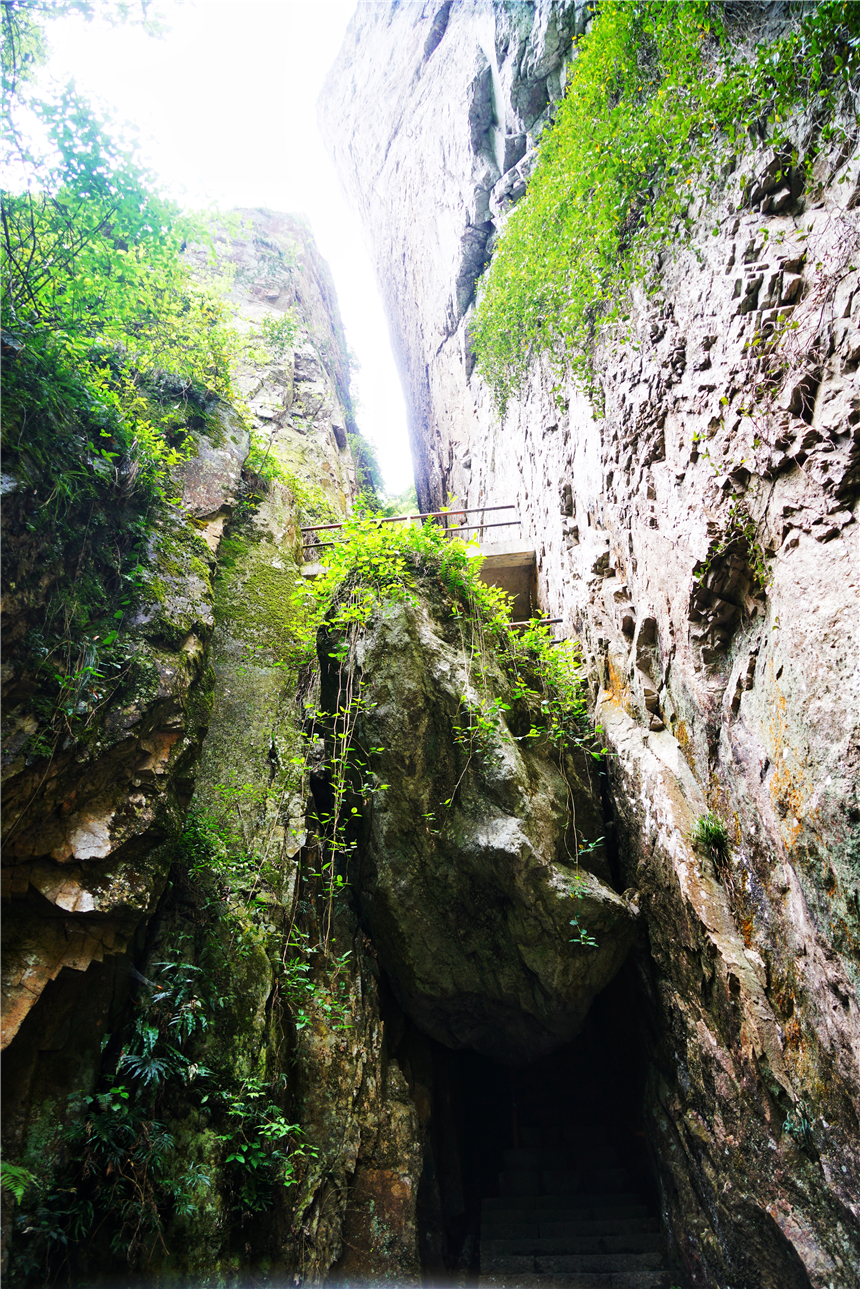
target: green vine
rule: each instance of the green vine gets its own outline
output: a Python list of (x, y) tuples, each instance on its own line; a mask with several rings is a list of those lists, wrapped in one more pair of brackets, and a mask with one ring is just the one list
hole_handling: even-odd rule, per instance
[(753, 581), (761, 590), (766, 590), (771, 580), (771, 573), (767, 563), (767, 557), (758, 535), (758, 527), (741, 501), (736, 499), (731, 502), (726, 529), (721, 539), (709, 552), (705, 561), (693, 571), (694, 580), (701, 582), (728, 555), (738, 548), (744, 552)]
[[(540, 157), (525, 197), (511, 213), (480, 286), (473, 332), (478, 366), (501, 409), (521, 388), (534, 354), (561, 355), (588, 384), (595, 342), (606, 328), (625, 328), (632, 284), (651, 281), (662, 251), (692, 229), (694, 214), (722, 169), (732, 169), (752, 137), (764, 137), (796, 167), (808, 167), (814, 155), (799, 158), (788, 134), (787, 119), (798, 104), (821, 116), (822, 107), (831, 109), (860, 66), (860, 7), (847, 0), (820, 0), (780, 40), (759, 46), (747, 60), (740, 56), (724, 5), (710, 0), (605, 0), (575, 50), (567, 90), (554, 125), (541, 142)], [(822, 128), (822, 138), (832, 137), (838, 127), (832, 123)]]

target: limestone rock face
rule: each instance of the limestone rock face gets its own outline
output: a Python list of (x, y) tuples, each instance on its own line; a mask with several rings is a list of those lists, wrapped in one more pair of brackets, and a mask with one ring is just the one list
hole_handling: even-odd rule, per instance
[[(389, 314), (394, 348), (406, 395), (419, 504), (424, 511), (442, 491), (439, 460), (447, 462), (448, 445), (439, 453), (439, 377), (434, 359), (441, 346), (471, 365), (463, 324), (495, 230), (494, 219), (525, 191), (525, 179), (534, 160), (534, 146), (563, 90), (563, 61), (574, 35), (583, 32), (587, 14), (586, 0), (540, 0), (535, 4), (441, 2), (425, 5), (360, 3), (320, 99), (321, 125), (343, 179), (368, 231), (371, 254)], [(421, 253), (402, 255), (409, 244)]]
[[(525, 1063), (557, 1047), (578, 1031), (592, 998), (618, 970), (633, 937), (635, 910), (610, 887), (601, 848), (589, 857), (596, 872), (580, 873), (573, 856), (573, 820), (580, 836), (595, 841), (603, 834), (600, 806), (584, 752), (556, 764), (549, 748), (531, 748), (501, 722), (483, 746), (467, 749), (458, 733), (464, 702), (479, 700), (478, 682), (457, 627), (445, 622), (445, 605), (422, 595), (416, 604), (396, 603), (379, 612), (359, 644), (357, 661), (363, 676), (362, 696), (368, 705), (357, 733), (362, 746), (375, 748), (374, 771), (391, 787), (377, 793), (362, 846), (358, 883), (361, 913), (399, 1001), (421, 1030), (453, 1048), (468, 1047), (500, 1060)], [(508, 687), (499, 667), (489, 657), (483, 665), (483, 684), (492, 697), (506, 696)], [(571, 944), (571, 917), (576, 915), (598, 943), (597, 948)]]
[[(196, 788), (195, 807), (277, 874), (277, 892), (260, 916), (270, 931), (249, 930), (244, 952), (227, 982), (236, 1008), (219, 1015), (206, 1056), (234, 1080), (275, 1076), (284, 1038), (277, 979), (268, 956), (284, 952), (273, 923), (291, 911), (306, 807), (290, 760), (297, 744), (292, 593), (300, 579), (302, 499), (345, 513), (355, 494), (355, 469), (345, 432), (351, 423), (346, 347), (330, 277), (305, 224), (292, 217), (245, 211), (240, 236), (215, 246), (234, 266), (232, 304), (249, 339), (240, 377), (252, 399), (252, 424), (285, 482), (266, 485), (246, 468), (250, 442), (245, 419), (215, 398), (198, 400), (193, 454), (175, 472), (179, 504), (154, 508), (140, 553), (140, 583), (122, 624), (128, 655), (121, 683), (97, 709), (82, 738), (59, 740), (49, 759), (27, 743), (37, 726), (27, 713), (33, 679), (16, 669), (14, 645), (38, 622), (50, 577), (27, 553), (26, 498), (14, 491), (4, 507), (5, 565), (3, 950), (4, 1154), (36, 1172), (47, 1195), (68, 1153), (62, 1134), (77, 1099), (96, 1086), (105, 1036), (133, 1025), (127, 996), (170, 958), (186, 957), (206, 920), (187, 898), (171, 899), (167, 879), (178, 835)], [(328, 1088), (329, 1110), (311, 1105), (301, 1121), (319, 1148), (319, 1176), (305, 1187), (302, 1218), (320, 1234), (294, 1241), (290, 1204), (283, 1201), (258, 1254), (324, 1273), (343, 1248), (340, 1234), (351, 1180), (357, 1169), (401, 1168), (397, 1237), (403, 1244), (402, 1268), (414, 1264), (415, 1137), (395, 1069), (383, 1071), (378, 1012), (356, 962), (351, 980), (361, 1014), (361, 1040), (349, 1047), (333, 1039), (323, 1006), (308, 1005), (316, 1029), (302, 1039), (302, 1058), (284, 1050), (284, 1080), (306, 1061), (305, 1084)], [(171, 1267), (207, 1275), (233, 1258), (231, 1199), (222, 1175), (224, 1148), (213, 1127), (173, 1089), (164, 1107), (182, 1157), (213, 1180), (195, 1196), (194, 1216), (172, 1219), (162, 1251)], [(261, 358), (261, 319), (296, 310), (293, 342)], [(4, 1191), (4, 1245), (13, 1214)], [(332, 1177), (337, 1174), (337, 1218), (332, 1211)], [(47, 570), (63, 586), (69, 569)], [(321, 1227), (313, 1206), (325, 1208)]]
[[(7, 746), (5, 794), (4, 898), (11, 898), (16, 912), (4, 938), (3, 1046), (10, 1042), (47, 984), (64, 969), (83, 971), (109, 954), (124, 953), (141, 921), (153, 910), (165, 878), (164, 863), (153, 852), (179, 818), (190, 797), (193, 770), (208, 717), (207, 692), (212, 682), (205, 660), (205, 647), (213, 625), (212, 555), (203, 539), (188, 529), (183, 515), (162, 513), (147, 543), (139, 602), (131, 610), (127, 665), (114, 694), (114, 705), (101, 710), (87, 737), (59, 741), (49, 762), (22, 754), (14, 759), (15, 736)], [(231, 496), (230, 481), (221, 478), (219, 497), (225, 505)], [(247, 435), (234, 426), (238, 450), (247, 453)], [(14, 729), (14, 706), (6, 718)]]
[[(215, 264), (211, 264), (209, 248), (188, 248), (196, 273), (202, 280), (214, 277), (220, 290), (229, 274), (229, 301), (235, 324), (245, 341), (237, 361), (236, 382), (248, 404), (252, 428), (282, 469), (321, 492), (338, 512), (343, 510), (356, 490), (355, 469), (346, 434), (356, 429), (349, 389), (349, 361), (346, 340), (330, 270), (317, 248), (310, 229), (301, 217), (256, 208), (234, 211), (239, 227), (221, 231), (214, 240)], [(292, 343), (278, 337), (277, 330), (290, 320), (297, 330)], [(219, 520), (215, 507), (208, 512), (210, 525)], [(266, 323), (274, 327), (273, 339), (262, 331)], [(201, 496), (198, 513), (205, 518), (205, 501)]]
[[(860, 1097), (857, 858), (860, 841), (860, 674), (857, 669), (860, 296), (855, 121), (847, 120), (850, 145), (821, 147), (804, 194), (764, 140), (756, 140), (730, 176), (701, 194), (688, 245), (666, 252), (658, 296), (633, 296), (631, 342), (597, 354), (599, 417), (576, 384), (536, 361), (522, 395), (500, 420), (472, 364), (463, 238), (470, 227), (490, 239), (524, 186), (515, 148), (502, 179), (484, 180), (487, 149), (473, 130), (482, 52), (494, 78), (492, 129), (505, 129), (534, 89), (530, 68), (559, 67), (556, 34), (576, 21), (576, 5), (518, 6), (532, 52), (527, 59), (507, 5), (453, 6), (442, 36), (428, 6), (360, 5), (328, 86), (321, 113), (331, 147), (371, 239), (407, 391), (421, 504), (432, 509), (451, 496), (470, 506), (517, 502), (523, 539), (535, 542), (541, 607), (587, 646), (596, 713), (606, 731), (624, 881), (642, 891), (643, 932), (638, 949), (649, 1034), (659, 1033), (647, 1108), (669, 1232), (693, 1284), (859, 1284)], [(779, 388), (755, 406), (761, 370), (752, 340), (786, 324)], [(727, 823), (731, 851), (718, 867), (690, 844), (694, 823), (710, 807)], [(795, 135), (801, 153), (815, 140), (801, 121)]]

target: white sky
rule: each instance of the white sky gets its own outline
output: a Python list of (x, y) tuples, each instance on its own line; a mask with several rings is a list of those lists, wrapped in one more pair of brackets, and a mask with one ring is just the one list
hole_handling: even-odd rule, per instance
[(93, 98), (119, 120), (132, 122), (140, 132), (143, 154), (170, 195), (191, 207), (265, 206), (275, 211), (304, 212), (333, 274), (349, 343), (362, 365), (353, 390), (358, 394), (358, 428), (376, 444), (388, 490), (398, 494), (413, 482), (404, 404), (379, 296), (357, 218), (349, 209), (317, 128), (316, 101), (324, 78), (336, 55), (357, 0), (185, 0), (178, 6), (166, 0), (170, 31), (162, 38), (150, 38), (137, 26), (114, 27), (73, 17), (51, 24), (49, 73), (65, 81), (74, 78), (79, 90)]

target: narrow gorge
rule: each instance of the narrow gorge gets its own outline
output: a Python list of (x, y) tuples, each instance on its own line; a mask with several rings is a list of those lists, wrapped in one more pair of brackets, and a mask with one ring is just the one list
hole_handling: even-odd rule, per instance
[[(11, 1286), (463, 1285), (559, 1289), (858, 1289), (860, 1287), (860, 153), (855, 64), (830, 95), (768, 111), (686, 179), (673, 239), (662, 238), (627, 284), (618, 314), (585, 309), (586, 358), (551, 334), (551, 287), (529, 336), (510, 298), (520, 355), (499, 381), (486, 347), (493, 276), (529, 207), (602, 22), (625, 9), (581, 0), (360, 1), (319, 102), (321, 128), (373, 256), (407, 404), (418, 508), (428, 518), (395, 523), (360, 428), (332, 274), (300, 217), (250, 209), (224, 216), (208, 236), (176, 234), (189, 286), (154, 359), (127, 336), (98, 340), (85, 383), (47, 347), (23, 290), (3, 316), (3, 1270)], [(657, 82), (663, 11), (694, 11), (697, 58), (716, 60), (718, 13), (736, 66), (834, 15), (848, 66), (860, 38), (836, 1), (644, 7), (637, 80)], [(615, 217), (619, 264), (647, 233), (647, 204)], [(12, 204), (11, 286), (35, 232)], [(512, 626), (503, 569), (524, 564), (531, 579)], [(205, 373), (188, 367), (198, 309), (210, 356)]]

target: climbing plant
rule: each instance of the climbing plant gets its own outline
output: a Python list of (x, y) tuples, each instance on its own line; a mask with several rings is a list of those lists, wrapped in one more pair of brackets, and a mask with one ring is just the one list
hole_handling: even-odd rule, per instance
[[(764, 135), (802, 168), (814, 158), (799, 158), (788, 134), (787, 117), (798, 104), (815, 114), (833, 103), (860, 70), (860, 7), (847, 0), (825, 0), (805, 10), (798, 22), (776, 41), (761, 44), (747, 59), (738, 53), (738, 32), (730, 27), (726, 7), (713, 0), (605, 0), (596, 10), (589, 32), (575, 44), (567, 89), (554, 124), (541, 141), (539, 161), (524, 198), (511, 213), (480, 286), (473, 332), (478, 366), (501, 408), (520, 388), (534, 354), (560, 355), (587, 381), (595, 342), (606, 328), (625, 324), (633, 282), (650, 282), (661, 251), (692, 227), (693, 207), (754, 136)], [(839, 127), (824, 126), (825, 138)]]

